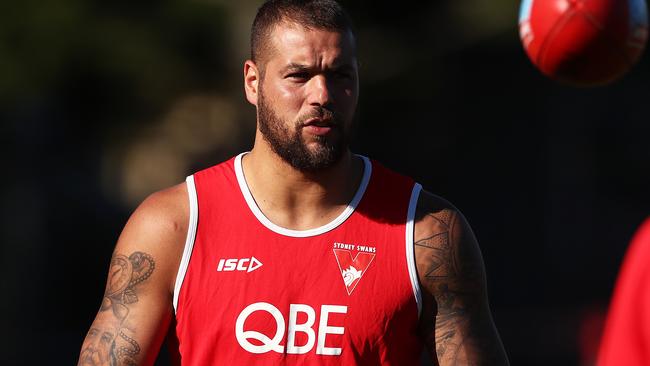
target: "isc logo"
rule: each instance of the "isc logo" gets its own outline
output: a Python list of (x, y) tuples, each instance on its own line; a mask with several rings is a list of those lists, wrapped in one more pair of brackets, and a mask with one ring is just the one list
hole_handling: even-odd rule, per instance
[(245, 258), (239, 259), (235, 258), (227, 259), (221, 259), (218, 264), (217, 271), (221, 272), (240, 271), (244, 271), (248, 273), (253, 271), (259, 268), (263, 265), (259, 260), (254, 257), (249, 258)]

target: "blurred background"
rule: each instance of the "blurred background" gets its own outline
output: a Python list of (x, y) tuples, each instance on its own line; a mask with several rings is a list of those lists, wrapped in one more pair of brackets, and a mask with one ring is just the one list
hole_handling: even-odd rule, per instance
[[(576, 89), (545, 79), (530, 63), (519, 42), (517, 26), (518, 0), (378, 1), (343, 1), (358, 27), (361, 74), (360, 128), (353, 150), (381, 160), (387, 166), (416, 178), (429, 190), (450, 200), (465, 213), (477, 234), (485, 259), (493, 315), (513, 365), (592, 365), (609, 298), (623, 254), (635, 229), (650, 214), (649, 123), (650, 62), (647, 53), (623, 80), (602, 88)], [(0, 193), (0, 312), (3, 316), (0, 365), (75, 365), (83, 338), (100, 304), (112, 248), (130, 213), (147, 194), (182, 181), (186, 175), (224, 160), (252, 146), (255, 123), (255, 109), (244, 101), (241, 66), (248, 55), (249, 26), (261, 1), (190, 0), (126, 1), (69, 0), (57, 1), (0, 1), (0, 161), (5, 172)]]

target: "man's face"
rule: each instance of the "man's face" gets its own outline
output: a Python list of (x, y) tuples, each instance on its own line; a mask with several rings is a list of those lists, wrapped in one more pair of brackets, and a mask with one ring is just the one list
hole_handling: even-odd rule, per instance
[(259, 83), (258, 108), (258, 121), (261, 134), (279, 156), (298, 170), (311, 172), (326, 168), (336, 163), (347, 149), (349, 136), (358, 98), (358, 70), (354, 40), (351, 32), (342, 33), (317, 29), (308, 29), (292, 23), (279, 23), (270, 37), (271, 46), (265, 58), (264, 73)]
[(118, 327), (115, 323), (115, 319), (110, 310), (106, 311), (100, 311), (84, 342), (80, 359), (80, 365), (89, 366), (111, 366), (116, 364), (115, 356), (113, 350), (118, 331)]

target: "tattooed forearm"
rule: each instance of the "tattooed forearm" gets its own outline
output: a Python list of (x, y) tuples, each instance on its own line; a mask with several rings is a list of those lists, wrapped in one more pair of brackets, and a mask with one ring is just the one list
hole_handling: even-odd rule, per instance
[(430, 195), (423, 205), (418, 206), (415, 242), (416, 260), (421, 283), (426, 295), (424, 299), (422, 332), (431, 354), (435, 356), (441, 365), (499, 365), (508, 363), (491, 319), (487, 299), (484, 270), (481, 255), (472, 232), (465, 220), (456, 210), (437, 201), (432, 205)]
[(140, 345), (126, 333), (131, 333), (125, 322), (129, 314), (130, 306), (138, 301), (138, 285), (149, 278), (155, 269), (154, 259), (148, 254), (141, 252), (135, 252), (128, 257), (115, 253), (111, 261), (106, 289), (100, 309), (94, 322), (84, 341), (78, 365), (90, 365), (94, 366), (103, 365), (115, 366), (120, 365), (135, 365), (137, 356), (140, 352)]

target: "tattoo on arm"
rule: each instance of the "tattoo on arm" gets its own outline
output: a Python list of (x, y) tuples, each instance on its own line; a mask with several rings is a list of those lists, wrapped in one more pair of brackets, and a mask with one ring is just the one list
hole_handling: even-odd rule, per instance
[(446, 210), (433, 214), (427, 214), (425, 219), (430, 221), (435, 230), (426, 233), (425, 237), (416, 239), (415, 246), (419, 247), (419, 251), (424, 252), (427, 258), (427, 267), (424, 273), (424, 286), (432, 288), (436, 302), (435, 327), (428, 335), (427, 343), (435, 346), (436, 354), (439, 359), (448, 358), (457, 359), (457, 354), (461, 347), (462, 336), (458, 332), (456, 322), (464, 322), (462, 315), (468, 311), (465, 307), (457, 305), (454, 284), (450, 284), (448, 280), (453, 280), (458, 276), (459, 272), (455, 250), (450, 243), (450, 229), (456, 217), (450, 212)]
[(425, 341), (432, 354), (435, 348), (435, 354), (441, 364), (450, 365), (502, 364), (505, 355), (492, 322), (488, 307), (483, 264), (480, 252), (471, 231), (458, 212), (450, 209), (442, 209), (418, 214), (419, 220), (425, 223), (426, 230), (421, 231), (415, 241), (416, 254), (423, 266), (418, 267), (422, 274), (420, 278), (422, 284), (432, 296), (432, 304), (424, 309), (430, 313), (422, 315), (430, 320), (424, 325)]
[(149, 278), (155, 269), (155, 263), (153, 257), (143, 252), (135, 252), (128, 257), (121, 254), (114, 254), (111, 261), (106, 289), (100, 309), (94, 322), (84, 341), (78, 365), (86, 365), (99, 366), (136, 365), (136, 358), (141, 350), (139, 344), (126, 333), (132, 333), (125, 324), (130, 310), (129, 306), (138, 302), (138, 285)]

